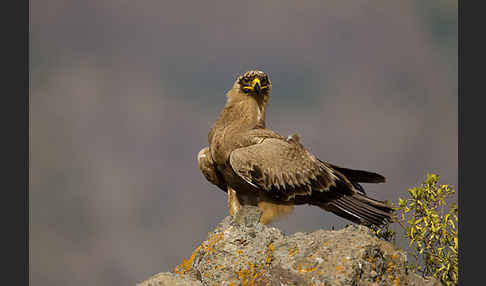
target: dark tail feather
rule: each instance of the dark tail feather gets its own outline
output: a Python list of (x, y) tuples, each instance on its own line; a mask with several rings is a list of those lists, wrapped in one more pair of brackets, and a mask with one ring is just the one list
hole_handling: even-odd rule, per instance
[(326, 210), (330, 211), (339, 216), (358, 224), (371, 224), (379, 226), (386, 224), (392, 220), (392, 208), (384, 202), (372, 199), (361, 194), (357, 193), (350, 196), (342, 196), (319, 206)]
[(352, 181), (356, 182), (367, 183), (381, 183), (385, 182), (385, 177), (377, 173), (360, 170), (355, 170), (341, 167), (333, 165), (330, 165), (336, 170), (341, 173)]

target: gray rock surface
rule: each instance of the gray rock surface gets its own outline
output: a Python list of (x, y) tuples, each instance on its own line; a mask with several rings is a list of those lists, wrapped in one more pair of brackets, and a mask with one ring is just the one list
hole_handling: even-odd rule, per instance
[(384, 285), (441, 285), (436, 279), (427, 280), (414, 273), (408, 272), (404, 266), (407, 260), (405, 253), (395, 249), (392, 244), (377, 238), (367, 227), (352, 225), (340, 230), (319, 230), (309, 233), (298, 233), (286, 235), (276, 228), (266, 226), (259, 223), (260, 211), (255, 207), (245, 207), (234, 217), (227, 216), (214, 231), (208, 234), (208, 238), (195, 250), (189, 259), (185, 260), (171, 273), (160, 273), (139, 284), (141, 286), (184, 285), (277, 285), (354, 285), (361, 286)]
[(148, 279), (142, 283), (137, 285), (150, 286), (186, 286), (188, 285), (201, 286), (205, 285), (200, 282), (200, 281), (189, 278), (191, 277), (186, 277), (181, 275), (167, 272), (163, 272), (165, 273), (160, 273), (153, 276)]

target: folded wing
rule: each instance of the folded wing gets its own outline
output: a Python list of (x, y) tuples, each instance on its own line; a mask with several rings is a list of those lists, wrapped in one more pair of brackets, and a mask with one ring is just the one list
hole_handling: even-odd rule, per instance
[(391, 220), (392, 209), (387, 203), (367, 197), (364, 190), (358, 182), (371, 182), (376, 183), (384, 181), (384, 177), (375, 173), (338, 167), (322, 161), (309, 152), (296, 140), (280, 138), (265, 137), (258, 141), (259, 143), (234, 150), (230, 155), (230, 164), (235, 173), (255, 188), (266, 191), (273, 197), (277, 199), (288, 200), (293, 199), (296, 204), (309, 204), (316, 205), (337, 215), (357, 223), (366, 223), (380, 225)]
[[(260, 143), (234, 150), (230, 155), (230, 164), (234, 171), (249, 184), (262, 190), (268, 191), (272, 195), (279, 198), (287, 200), (293, 198), (297, 195), (310, 195), (314, 191), (318, 191), (322, 192), (329, 191), (331, 187), (336, 186), (336, 180), (342, 180), (337, 172), (327, 165), (320, 161), (303, 147), (300, 143), (293, 140), (287, 140), (280, 138), (263, 138)], [(348, 187), (343, 189), (344, 193), (352, 194), (353, 190), (353, 185), (346, 179), (343, 183)]]

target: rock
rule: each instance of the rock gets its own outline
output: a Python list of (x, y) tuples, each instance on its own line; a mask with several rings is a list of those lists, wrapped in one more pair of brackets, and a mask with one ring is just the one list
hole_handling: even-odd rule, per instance
[(193, 253), (189, 259), (185, 260), (171, 273), (161, 273), (140, 284), (144, 286), (155, 285), (262, 285), (356, 285), (360, 286), (383, 285), (417, 285), (437, 286), (442, 285), (435, 279), (427, 280), (405, 269), (406, 255), (387, 242), (379, 239), (366, 226), (352, 225), (340, 230), (319, 230), (309, 233), (300, 232), (290, 235), (285, 235), (278, 229), (259, 224), (261, 213), (257, 207), (244, 207), (233, 217), (226, 217), (213, 232), (209, 233), (208, 238)]
[(160, 273), (151, 277), (142, 283), (138, 284), (140, 286), (185, 286), (189, 285), (200, 286), (204, 286), (200, 281), (172, 273), (164, 272), (166, 273)]

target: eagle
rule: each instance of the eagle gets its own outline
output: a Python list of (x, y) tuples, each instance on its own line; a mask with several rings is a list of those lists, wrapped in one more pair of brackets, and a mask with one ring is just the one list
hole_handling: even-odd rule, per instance
[(393, 209), (388, 203), (368, 197), (360, 183), (381, 183), (386, 181), (382, 175), (372, 172), (345, 168), (320, 160), (303, 146), (297, 134), (285, 137), (265, 127), (266, 109), (272, 86), (267, 74), (258, 70), (251, 70), (237, 77), (231, 89), (226, 93), (227, 101), (222, 111), (210, 130), (208, 136), (208, 147), (203, 148), (197, 155), (198, 167), (207, 180), (227, 193), (229, 215), (234, 216), (243, 205), (251, 205), (259, 207), (262, 212), (260, 220), (261, 224), (268, 224), (291, 213), (295, 205), (312, 205), (333, 213), (354, 223), (360, 224), (381, 226), (391, 221)]

